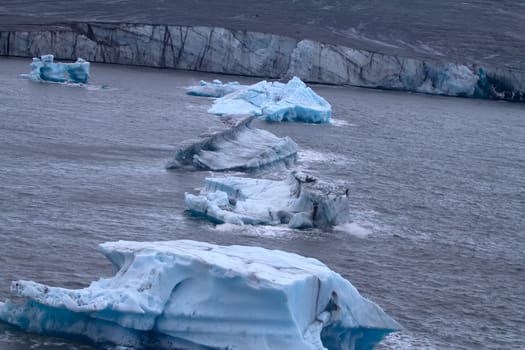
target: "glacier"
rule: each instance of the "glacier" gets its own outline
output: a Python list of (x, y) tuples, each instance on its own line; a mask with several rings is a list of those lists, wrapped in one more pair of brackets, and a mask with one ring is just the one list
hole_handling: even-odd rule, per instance
[(71, 60), (81, 56), (93, 62), (139, 65), (278, 79), (294, 76), (308, 82), (394, 90), (413, 91), (423, 93), (525, 102), (525, 72), (518, 67), (510, 68), (502, 64), (490, 65), (474, 60), (459, 62), (444, 62), (442, 57), (430, 58), (407, 57), (343, 46), (306, 39), (299, 39), (273, 34), (248, 31), (240, 31), (217, 27), (143, 24), (78, 22), (70, 24), (63, 23), (58, 26), (35, 26), (0, 30), (0, 55), (26, 57), (32, 57), (42, 52), (54, 52), (57, 57)]
[(224, 84), (219, 80), (215, 79), (211, 83), (203, 80), (199, 81), (199, 85), (191, 86), (186, 88), (186, 93), (189, 95), (207, 97), (212, 97), (219, 98), (231, 93), (243, 87), (239, 82), (229, 82)]
[(320, 183), (317, 179), (310, 176), (293, 170), (284, 180), (275, 180), (240, 177), (206, 178), (204, 187), (198, 195), (185, 193), (185, 205), (194, 215), (204, 217), (215, 223), (221, 224), (226, 223), (241, 225), (245, 224), (258, 225), (276, 225), (285, 224), (292, 228), (328, 227), (345, 223), (349, 221), (349, 202), (346, 194), (337, 194), (337, 190), (328, 185)]
[(10, 292), (24, 300), (0, 302), (0, 320), (32, 332), (81, 338), (100, 344), (111, 344), (124, 347), (166, 349), (297, 350), (370, 350), (387, 334), (401, 329), (400, 325), (389, 316), (376, 304), (362, 297), (352, 284), (318, 260), (282, 251), (246, 246), (222, 246), (190, 240), (147, 242), (119, 241), (100, 244), (100, 251), (119, 269), (115, 276), (92, 282), (88, 287), (75, 290), (49, 286), (31, 281), (13, 281)]
[(237, 116), (221, 117), (226, 128), (221, 130), (206, 134), (197, 139), (188, 140), (179, 147), (173, 160), (166, 165), (166, 169), (175, 169), (185, 166), (191, 166), (201, 170), (223, 171), (230, 170), (249, 172), (254, 172), (262, 169), (281, 164), (288, 166), (293, 164), (297, 158), (298, 146), (290, 137), (280, 138), (267, 131), (250, 126), (255, 117)]
[(29, 74), (22, 74), (22, 76), (36, 81), (44, 81), (62, 83), (66, 82), (87, 84), (90, 74), (90, 63), (79, 57), (74, 63), (55, 63), (53, 55), (49, 54), (38, 57), (34, 57), (30, 65), (31, 70)]
[(244, 114), (253, 115), (270, 122), (291, 121), (296, 121), (314, 123), (329, 123), (332, 111), (331, 106), (328, 102), (316, 93), (297, 77), (293, 77), (288, 83), (262, 81), (253, 85), (247, 86), (216, 100), (208, 112), (215, 115)]

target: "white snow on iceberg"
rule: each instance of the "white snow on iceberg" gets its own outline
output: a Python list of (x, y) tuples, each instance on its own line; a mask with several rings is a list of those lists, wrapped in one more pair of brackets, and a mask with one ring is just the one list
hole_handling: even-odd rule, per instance
[(239, 89), (243, 86), (236, 82), (229, 82), (224, 84), (219, 80), (213, 80), (212, 83), (201, 80), (198, 85), (186, 88), (186, 92), (188, 95), (219, 98), (231, 93)]
[(335, 194), (332, 189), (320, 184), (312, 177), (292, 172), (287, 179), (280, 181), (239, 177), (206, 178), (205, 186), (199, 195), (185, 193), (185, 205), (194, 215), (202, 216), (218, 224), (228, 223), (232, 224), (273, 225), (285, 224), (293, 228), (303, 228), (332, 226), (348, 222), (349, 216), (349, 202), (346, 194)]
[(75, 83), (80, 83), (84, 84), (87, 83), (90, 75), (90, 63), (79, 57), (75, 63), (54, 63), (54, 55), (44, 55), (40, 57), (34, 57), (30, 66), (32, 71), (28, 74), (22, 74), (23, 77), (26, 77), (36, 81), (44, 81), (60, 83), (68, 82)]
[(210, 134), (204, 135), (199, 139), (186, 141), (177, 151), (174, 159), (165, 166), (169, 169), (175, 169), (185, 165), (191, 165), (198, 169), (217, 171), (233, 170), (251, 172), (279, 164), (289, 165), (295, 162), (297, 156), (298, 146), (290, 137), (279, 138), (270, 132), (250, 126), (255, 117), (247, 117), (241, 118), (233, 117), (229, 118), (223, 117), (224, 124), (227, 128)]
[(314, 123), (329, 123), (331, 116), (331, 105), (324, 99), (307, 86), (298, 78), (294, 77), (288, 83), (272, 82), (263, 81), (256, 84), (241, 88), (236, 91), (216, 100), (213, 106), (207, 112), (218, 115), (237, 114), (244, 114), (253, 115), (265, 120), (274, 122), (287, 121), (296, 121)]
[(183, 240), (160, 242), (136, 242), (122, 241), (105, 243), (100, 246), (102, 252), (119, 270), (114, 277), (101, 279), (84, 289), (74, 290), (48, 286), (29, 281), (17, 281), (12, 284), (12, 293), (26, 300), (20, 304), (8, 300), (0, 305), (0, 319), (30, 331), (48, 334), (84, 337), (98, 344), (110, 343), (133, 348), (178, 349), (301, 350), (360, 350), (371, 349), (387, 334), (400, 329), (399, 325), (374, 303), (362, 297), (352, 284), (317, 260), (285, 252), (245, 246), (220, 246), (201, 242)]

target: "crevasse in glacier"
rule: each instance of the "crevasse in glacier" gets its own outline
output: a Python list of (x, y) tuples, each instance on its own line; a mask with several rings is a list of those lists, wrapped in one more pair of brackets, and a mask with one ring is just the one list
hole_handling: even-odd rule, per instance
[(175, 169), (187, 165), (192, 166), (198, 169), (218, 171), (232, 170), (250, 172), (281, 164), (289, 165), (294, 163), (297, 157), (298, 145), (288, 137), (280, 138), (267, 131), (251, 126), (254, 117), (228, 116), (222, 118), (225, 128), (221, 130), (204, 135), (200, 139), (189, 140), (182, 144), (176, 152), (175, 158), (165, 166), (169, 169)]
[(84, 84), (88, 82), (90, 74), (90, 63), (79, 57), (75, 63), (54, 63), (54, 55), (44, 55), (40, 57), (34, 57), (30, 65), (31, 71), (29, 74), (25, 74), (21, 75), (36, 81), (45, 81), (63, 83), (63, 82), (80, 83)]
[(220, 98), (239, 89), (244, 87), (237, 82), (229, 82), (224, 84), (219, 80), (216, 79), (211, 82), (212, 83), (201, 80), (198, 85), (187, 87), (185, 92), (189, 95)]
[(253, 85), (247, 86), (216, 100), (213, 105), (207, 112), (218, 115), (237, 114), (245, 114), (257, 116), (259, 118), (274, 122), (287, 121), (296, 121), (314, 123), (329, 123), (332, 111), (331, 106), (327, 101), (317, 94), (297, 77), (293, 77), (288, 83), (262, 81)]
[(359, 350), (372, 349), (386, 334), (401, 329), (400, 325), (391, 318), (377, 305), (361, 296), (352, 284), (317, 260), (286, 252), (246, 246), (220, 246), (202, 242), (182, 240), (158, 242), (138, 242), (122, 241), (105, 243), (100, 246), (101, 251), (119, 270), (114, 277), (100, 279), (84, 289), (73, 290), (49, 286), (29, 281), (12, 282), (12, 293), (25, 300), (18, 303), (8, 300), (0, 304), (0, 319), (30, 331), (48, 334), (86, 337), (97, 344), (110, 343), (133, 348), (180, 349), (297, 350)]
[(205, 217), (216, 223), (246, 224), (259, 225), (257, 224), (274, 225), (285, 224), (293, 228), (327, 227), (344, 223), (349, 220), (349, 202), (346, 194), (336, 194), (339, 190), (318, 182), (318, 180), (307, 175), (294, 172), (290, 173), (287, 179), (278, 181), (274, 180), (239, 177), (206, 178), (203, 190), (197, 195), (185, 193), (185, 206), (195, 215)]

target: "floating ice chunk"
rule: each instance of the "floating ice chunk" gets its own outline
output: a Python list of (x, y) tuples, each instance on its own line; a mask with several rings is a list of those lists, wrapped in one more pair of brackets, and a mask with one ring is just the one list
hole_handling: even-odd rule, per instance
[(400, 329), (399, 325), (374, 303), (362, 297), (352, 284), (317, 260), (286, 252), (246, 246), (220, 246), (201, 242), (183, 240), (159, 242), (132, 242), (122, 241), (105, 243), (100, 246), (101, 251), (119, 270), (115, 277), (100, 279), (84, 289), (74, 290), (48, 286), (28, 281), (17, 281), (12, 283), (12, 293), (25, 299), (23, 303), (0, 302), (0, 320), (34, 332), (86, 338), (97, 343), (110, 343), (131, 348), (179, 349), (307, 350), (370, 349), (387, 334)]
[(233, 117), (228, 119), (223, 117), (225, 124), (229, 128), (203, 136), (197, 140), (190, 140), (184, 143), (176, 153), (175, 158), (166, 165), (167, 169), (174, 169), (186, 165), (191, 165), (199, 169), (218, 171), (232, 170), (241, 171), (254, 171), (281, 163), (288, 164), (296, 161), (298, 148), (297, 144), (289, 137), (279, 138), (270, 132), (252, 127), (251, 123), (255, 117), (249, 117), (239, 118)]
[(188, 95), (200, 96), (209, 97), (214, 97), (219, 98), (231, 93), (243, 87), (237, 82), (229, 82), (224, 84), (219, 80), (213, 80), (212, 83), (201, 80), (197, 86), (191, 86), (186, 89)]
[(264, 224), (271, 225), (286, 224), (294, 228), (306, 228), (316, 226), (328, 226), (337, 225), (348, 221), (349, 203), (346, 195), (333, 195), (333, 190), (317, 183), (315, 179), (292, 172), (286, 180), (279, 181), (238, 177), (210, 178), (205, 179), (205, 187), (199, 195), (185, 194), (185, 205), (194, 215), (203, 216), (216, 223), (245, 224)]
[(253, 85), (244, 87), (215, 101), (213, 107), (207, 111), (215, 115), (236, 114), (250, 114), (266, 120), (275, 122), (286, 121), (297, 121), (315, 123), (329, 123), (331, 115), (331, 107), (329, 103), (304, 84), (299, 78), (295, 77), (285, 84), (278, 82), (269, 82), (263, 81)]
[(32, 63), (30, 64), (31, 72), (28, 74), (21, 75), (36, 81), (45, 81), (61, 83), (66, 82), (87, 84), (89, 77), (90, 63), (79, 57), (75, 63), (54, 63), (54, 55), (42, 55), (40, 58), (36, 57), (32, 59)]

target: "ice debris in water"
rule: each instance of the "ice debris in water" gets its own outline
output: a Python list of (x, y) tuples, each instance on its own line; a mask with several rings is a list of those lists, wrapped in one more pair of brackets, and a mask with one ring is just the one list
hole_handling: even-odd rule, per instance
[(199, 195), (185, 193), (185, 205), (194, 215), (206, 217), (213, 222), (221, 224), (226, 223), (234, 224), (271, 225), (287, 224), (289, 227), (296, 228), (322, 227), (338, 225), (347, 222), (349, 218), (349, 202), (346, 193), (337, 195), (333, 189), (319, 183), (317, 179), (294, 171), (290, 173), (287, 179), (280, 181), (239, 177), (206, 178), (205, 186)]
[(265, 120), (274, 122), (287, 121), (296, 121), (314, 123), (329, 123), (331, 116), (331, 105), (324, 99), (307, 86), (298, 77), (294, 77), (287, 83), (262, 81), (253, 85), (243, 87), (234, 92), (216, 100), (213, 106), (207, 112), (218, 115), (233, 114), (244, 114), (253, 115)]
[(400, 325), (374, 303), (362, 297), (352, 284), (317, 260), (281, 251), (245, 246), (220, 246), (202, 242), (181, 240), (158, 242), (140, 242), (120, 241), (101, 244), (99, 249), (119, 270), (114, 277), (100, 279), (84, 289), (73, 290), (49, 286), (30, 281), (17, 281), (12, 283), (11, 293), (26, 299), (19, 304), (8, 300), (0, 304), (0, 319), (29, 331), (48, 334), (87, 338), (98, 344), (116, 344), (120, 347), (168, 349), (313, 350), (371, 349), (387, 334), (400, 329)]
[(219, 98), (231, 93), (243, 87), (239, 82), (229, 82), (224, 84), (219, 80), (216, 79), (211, 82), (212, 83), (201, 80), (198, 85), (185, 88), (188, 95), (200, 96), (207, 97), (214, 97)]
[(175, 169), (185, 165), (190, 165), (200, 169), (219, 171), (231, 170), (251, 172), (279, 164), (288, 165), (296, 161), (298, 146), (290, 137), (279, 138), (270, 132), (250, 126), (255, 117), (222, 117), (225, 127), (224, 129), (205, 135), (198, 139), (189, 140), (182, 144), (176, 153), (175, 158), (165, 166), (169, 169)]
[(66, 82), (87, 84), (90, 74), (90, 63), (79, 57), (75, 63), (54, 63), (54, 55), (48, 54), (50, 55), (44, 55), (40, 57), (34, 57), (30, 66), (32, 71), (28, 74), (21, 75), (36, 81), (44, 81), (61, 83)]

